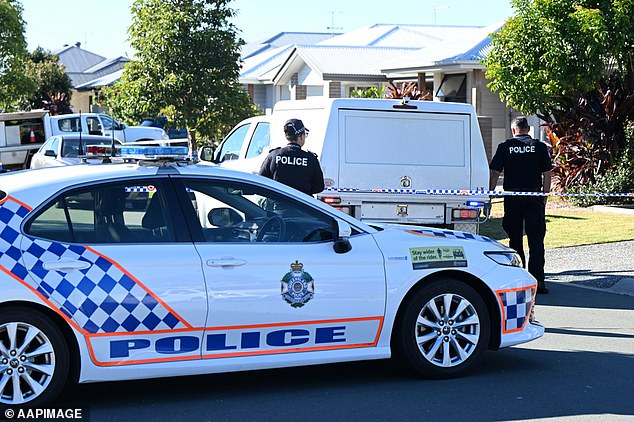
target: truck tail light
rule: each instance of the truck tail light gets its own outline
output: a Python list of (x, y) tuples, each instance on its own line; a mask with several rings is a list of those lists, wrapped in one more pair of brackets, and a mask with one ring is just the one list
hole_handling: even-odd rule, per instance
[(453, 209), (452, 212), (452, 218), (454, 221), (457, 220), (475, 220), (477, 219), (479, 214), (479, 210), (477, 209)]
[(337, 197), (322, 197), (321, 200), (327, 204), (332, 205), (338, 204), (341, 203), (341, 198)]
[(332, 206), (336, 209), (349, 215), (352, 215), (352, 207), (348, 206), (343, 206), (337, 205), (341, 203), (341, 198), (337, 197), (321, 197), (320, 200), (327, 204)]

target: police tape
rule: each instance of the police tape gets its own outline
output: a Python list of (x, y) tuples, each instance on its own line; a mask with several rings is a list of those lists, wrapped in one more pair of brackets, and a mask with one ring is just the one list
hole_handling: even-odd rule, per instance
[(420, 195), (448, 195), (471, 196), (541, 196), (564, 197), (630, 197), (634, 198), (634, 193), (564, 193), (552, 192), (548, 193), (542, 192), (512, 191), (486, 190), (471, 190), (449, 189), (428, 189), (424, 190), (404, 189), (371, 189), (343, 188), (325, 187), (324, 192), (339, 192), (346, 193), (350, 192), (359, 193), (378, 193), (397, 194)]

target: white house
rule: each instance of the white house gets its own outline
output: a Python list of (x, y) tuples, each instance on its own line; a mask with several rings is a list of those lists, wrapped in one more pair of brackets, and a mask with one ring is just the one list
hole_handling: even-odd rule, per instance
[[(501, 23), (488, 27), (466, 26), (406, 25), (376, 24), (333, 37), (328, 37), (310, 44), (283, 44), (284, 36), (272, 37), (282, 42), (258, 52), (251, 51), (244, 59), (240, 80), (256, 105), (264, 112), (269, 112), (277, 101), (287, 99), (305, 99), (311, 97), (349, 97), (354, 89), (385, 86), (388, 81), (416, 81), (418, 85), (434, 92), (434, 101), (447, 101), (471, 103), (476, 109), (488, 155), (493, 152), (499, 142), (511, 136), (510, 121), (517, 113), (501, 101), (498, 95), (490, 91), (481, 60), (487, 57), (491, 47), (490, 34), (500, 31)], [(534, 130), (539, 126), (535, 118)]]
[[(63, 48), (53, 51), (52, 54), (57, 55), (60, 63), (64, 64), (66, 72), (70, 78), (73, 85), (71, 101), (71, 109), (76, 112), (91, 112), (93, 107), (94, 97), (93, 88), (112, 83), (120, 78), (124, 65), (130, 60), (123, 56), (107, 59), (104, 57), (81, 48), (81, 42), (73, 45), (65, 45)], [(110, 83), (102, 83), (107, 80)]]
[(255, 104), (265, 112), (270, 111), (277, 100), (303, 98), (315, 96), (348, 97), (353, 89), (384, 86), (388, 79), (381, 69), (381, 63), (393, 61), (413, 54), (415, 50), (436, 44), (450, 38), (466, 35), (479, 27), (454, 26), (375, 24), (343, 34), (315, 34), (281, 33), (257, 45), (271, 46), (256, 53), (253, 44), (246, 44), (242, 54), (243, 64), (239, 80), (250, 94)]

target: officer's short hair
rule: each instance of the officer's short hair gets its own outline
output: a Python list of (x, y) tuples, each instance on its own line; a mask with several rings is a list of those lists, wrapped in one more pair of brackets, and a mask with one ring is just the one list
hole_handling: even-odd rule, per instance
[(521, 132), (526, 132), (530, 130), (530, 126), (529, 126), (527, 118), (523, 116), (520, 116), (513, 119), (511, 126), (517, 129)]

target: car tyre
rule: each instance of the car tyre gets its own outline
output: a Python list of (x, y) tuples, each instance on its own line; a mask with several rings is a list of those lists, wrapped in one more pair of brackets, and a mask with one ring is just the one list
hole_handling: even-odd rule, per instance
[(60, 329), (42, 313), (29, 309), (18, 307), (4, 308), (0, 314), (0, 408), (27, 407), (36, 407), (49, 404), (57, 397), (64, 387), (69, 376), (69, 351), (68, 346)]
[(453, 279), (444, 278), (435, 280), (424, 286), (415, 293), (408, 302), (398, 323), (394, 347), (398, 359), (416, 373), (431, 378), (450, 378), (463, 375), (473, 368), (488, 347), (491, 331), (489, 313), (486, 305), (478, 292), (467, 284)]

